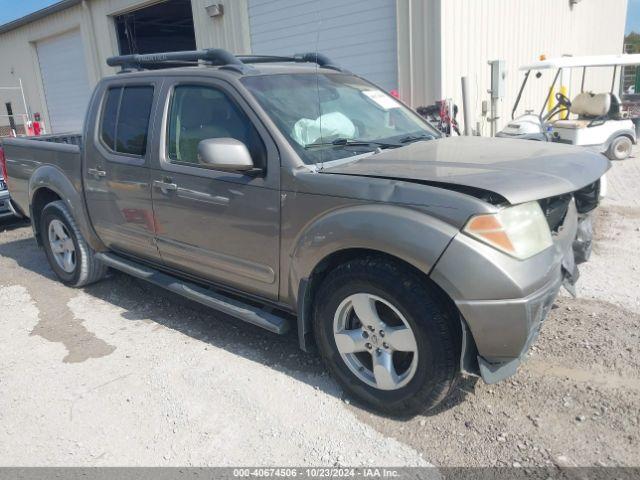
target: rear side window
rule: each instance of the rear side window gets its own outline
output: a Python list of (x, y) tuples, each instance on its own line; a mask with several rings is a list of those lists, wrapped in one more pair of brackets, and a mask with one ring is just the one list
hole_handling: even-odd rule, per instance
[(146, 148), (150, 115), (153, 101), (154, 89), (150, 86), (111, 87), (107, 92), (101, 120), (101, 137), (104, 144), (114, 152), (138, 156), (143, 156), (146, 152)]
[(115, 151), (115, 141), (116, 121), (122, 88), (116, 89), (109, 89), (107, 95), (103, 112), (101, 133), (103, 142), (111, 149)]

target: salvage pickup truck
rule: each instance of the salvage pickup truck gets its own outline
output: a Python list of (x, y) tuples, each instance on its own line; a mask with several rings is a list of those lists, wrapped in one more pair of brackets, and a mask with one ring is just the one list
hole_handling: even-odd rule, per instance
[(123, 71), (99, 82), (90, 101), (82, 134), (3, 140), (7, 180), (15, 206), (32, 221), (35, 237), (60, 281), (77, 288), (102, 279), (108, 268), (117, 269), (280, 335), (295, 324), (301, 349), (317, 349), (340, 386), (362, 403), (384, 413), (410, 415), (435, 406), (451, 392), (462, 374), (479, 375), (489, 384), (513, 375), (536, 336), (563, 282), (570, 289), (577, 278), (576, 260), (583, 260), (590, 244), (589, 213), (599, 205), (600, 179), (611, 165), (603, 155), (571, 146), (477, 137), (441, 138), (438, 132), (404, 104), (367, 81), (336, 66), (325, 56), (315, 53), (289, 57), (235, 56), (220, 49), (113, 57), (107, 63)]

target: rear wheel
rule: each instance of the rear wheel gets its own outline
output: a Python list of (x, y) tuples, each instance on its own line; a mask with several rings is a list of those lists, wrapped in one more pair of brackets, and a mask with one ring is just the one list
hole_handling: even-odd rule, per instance
[(57, 201), (47, 204), (41, 213), (40, 228), (43, 246), (50, 265), (60, 280), (69, 286), (80, 287), (96, 282), (105, 276), (107, 267), (95, 258), (95, 253), (83, 238), (74, 220), (63, 201)]
[(626, 136), (619, 136), (613, 140), (608, 149), (606, 155), (609, 159), (614, 160), (623, 160), (627, 158), (631, 153), (633, 144), (632, 140)]
[(435, 406), (443, 400), (454, 387), (459, 374), (460, 334), (456, 320), (421, 276), (409, 268), (383, 258), (371, 257), (351, 261), (338, 267), (327, 275), (316, 296), (314, 312), (314, 333), (323, 359), (334, 377), (347, 392), (376, 410), (395, 415), (413, 415)]

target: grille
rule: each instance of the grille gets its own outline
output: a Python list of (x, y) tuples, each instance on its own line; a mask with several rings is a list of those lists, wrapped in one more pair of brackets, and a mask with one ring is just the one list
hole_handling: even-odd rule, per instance
[(2, 179), (0, 179), (0, 191), (3, 191), (7, 189), (7, 187), (5, 181)]

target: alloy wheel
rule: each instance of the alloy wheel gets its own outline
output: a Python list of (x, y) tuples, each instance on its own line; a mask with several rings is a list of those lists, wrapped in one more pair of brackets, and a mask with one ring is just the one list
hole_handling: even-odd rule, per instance
[(49, 224), (48, 233), (49, 244), (55, 260), (58, 266), (64, 271), (71, 274), (76, 268), (76, 252), (74, 243), (64, 223), (57, 219), (53, 219)]
[(341, 302), (334, 316), (333, 329), (335, 343), (344, 362), (356, 377), (367, 384), (381, 390), (396, 390), (408, 384), (415, 374), (418, 360), (418, 349), (416, 339), (409, 323), (396, 307), (386, 300), (374, 295), (365, 293), (358, 293), (349, 296)]

